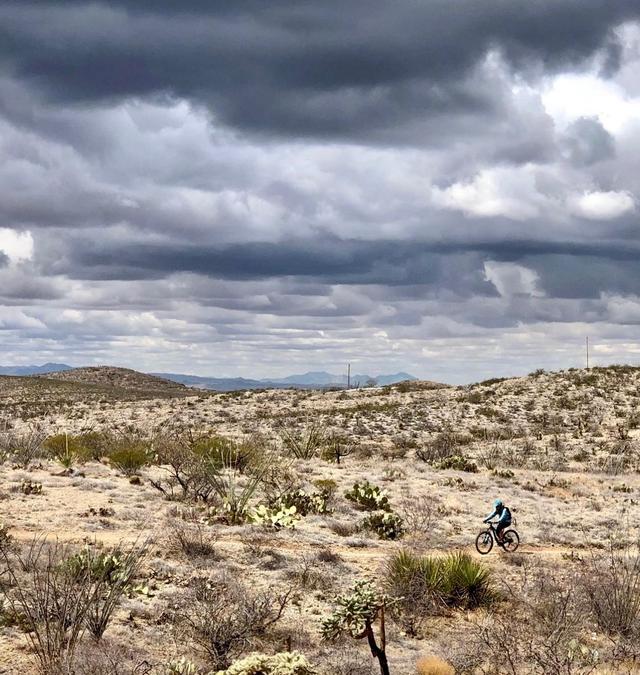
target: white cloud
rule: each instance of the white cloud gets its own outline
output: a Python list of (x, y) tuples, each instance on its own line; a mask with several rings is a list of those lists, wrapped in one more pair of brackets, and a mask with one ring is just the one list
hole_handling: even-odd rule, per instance
[(538, 287), (539, 276), (535, 271), (523, 266), (513, 263), (509, 263), (493, 261), (486, 261), (484, 265), (485, 278), (494, 285), (499, 294), (503, 297), (523, 296), (542, 297), (544, 294)]
[(573, 122), (582, 117), (591, 117), (598, 118), (609, 132), (615, 135), (622, 131), (626, 125), (638, 119), (640, 115), (640, 99), (629, 95), (620, 85), (613, 81), (601, 79), (594, 74), (561, 74), (551, 79), (542, 93), (542, 98), (546, 111), (551, 115), (558, 126), (566, 128)]
[(30, 231), (22, 232), (18, 232), (12, 229), (6, 228), (0, 228), (0, 251), (6, 255), (12, 263), (20, 262), (32, 259), (33, 255), (33, 239)]
[(434, 187), (432, 196), (435, 205), (443, 208), (462, 211), (470, 216), (485, 217), (503, 216), (515, 220), (526, 220), (539, 215), (544, 197), (536, 191), (535, 174), (531, 167), (525, 167), (519, 171), (512, 168), (496, 167), (481, 171), (469, 182), (458, 182), (443, 190)]
[(617, 218), (635, 209), (635, 202), (632, 195), (625, 191), (595, 191), (591, 192), (587, 192), (579, 196), (571, 197), (569, 205), (571, 210), (578, 215), (593, 220), (608, 220)]

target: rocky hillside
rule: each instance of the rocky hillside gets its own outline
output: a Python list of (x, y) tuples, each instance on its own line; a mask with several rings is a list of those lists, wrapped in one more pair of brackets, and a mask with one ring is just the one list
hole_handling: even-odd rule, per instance
[(155, 392), (159, 395), (164, 394), (187, 394), (192, 393), (189, 388), (184, 385), (169, 380), (146, 374), (131, 369), (106, 366), (98, 366), (96, 367), (86, 367), (34, 376), (34, 377), (69, 382), (118, 388), (128, 390), (151, 392)]

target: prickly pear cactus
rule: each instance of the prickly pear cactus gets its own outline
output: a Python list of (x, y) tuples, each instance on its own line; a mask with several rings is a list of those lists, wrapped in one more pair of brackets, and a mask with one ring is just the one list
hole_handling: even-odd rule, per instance
[(345, 493), (345, 497), (360, 507), (367, 510), (379, 510), (390, 511), (391, 508), (388, 497), (387, 492), (374, 485), (371, 484), (366, 480), (361, 483), (357, 482), (353, 485), (352, 489)]
[(274, 529), (293, 529), (299, 517), (295, 506), (275, 508), (270, 508), (264, 505), (260, 505), (250, 513), (249, 518), (251, 522), (262, 525)]

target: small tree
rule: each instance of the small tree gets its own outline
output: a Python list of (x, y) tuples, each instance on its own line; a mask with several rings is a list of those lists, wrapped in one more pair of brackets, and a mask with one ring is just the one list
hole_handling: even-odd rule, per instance
[(341, 464), (341, 460), (350, 455), (355, 451), (355, 443), (345, 435), (335, 433), (330, 435), (327, 439), (325, 447), (322, 453), (322, 458), (326, 461), (334, 462), (337, 464)]
[[(381, 675), (389, 675), (389, 668), (386, 655), (385, 610), (390, 601), (387, 596), (379, 593), (370, 582), (361, 580), (355, 584), (351, 595), (343, 595), (336, 598), (337, 609), (329, 616), (322, 619), (321, 633), (323, 639), (333, 641), (346, 634), (355, 639), (367, 639), (372, 654), (378, 661), (380, 667)], [(377, 642), (374, 631), (374, 625), (378, 618), (380, 622), (379, 633), (380, 643)]]

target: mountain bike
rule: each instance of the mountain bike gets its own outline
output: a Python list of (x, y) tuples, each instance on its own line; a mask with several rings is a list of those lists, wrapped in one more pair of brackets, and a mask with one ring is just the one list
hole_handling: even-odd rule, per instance
[(479, 553), (483, 555), (488, 554), (492, 549), (494, 541), (506, 552), (515, 552), (519, 545), (519, 534), (513, 529), (508, 529), (503, 532), (502, 537), (502, 541), (498, 540), (495, 521), (488, 521), (489, 528), (481, 532), (476, 539), (476, 548)]

